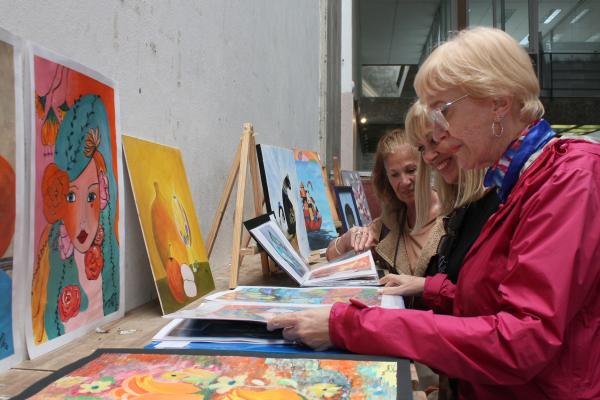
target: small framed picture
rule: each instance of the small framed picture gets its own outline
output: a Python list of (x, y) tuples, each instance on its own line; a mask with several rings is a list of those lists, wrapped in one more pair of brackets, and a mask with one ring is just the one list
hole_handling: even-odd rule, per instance
[(334, 186), (341, 219), (344, 233), (354, 226), (362, 226), (362, 225), (358, 209), (352, 188), (349, 186)]

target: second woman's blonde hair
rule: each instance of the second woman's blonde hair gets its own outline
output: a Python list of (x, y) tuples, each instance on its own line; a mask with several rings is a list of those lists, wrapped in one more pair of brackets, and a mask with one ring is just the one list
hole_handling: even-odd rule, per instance
[[(485, 191), (483, 184), (485, 169), (464, 170), (459, 167), (459, 178), (457, 184), (449, 184), (424, 161), (421, 153), (419, 159), (415, 187), (416, 222), (413, 230), (418, 231), (429, 222), (432, 203), (431, 194), (431, 188), (432, 182), (438, 194), (441, 208), (440, 215), (446, 215), (455, 208), (463, 206), (478, 200), (484, 195)], [(405, 126), (407, 138), (410, 143), (417, 147), (423, 142), (428, 140), (427, 136), (432, 132), (433, 127), (427, 115), (428, 109), (422, 102), (416, 101), (409, 109), (405, 118)]]

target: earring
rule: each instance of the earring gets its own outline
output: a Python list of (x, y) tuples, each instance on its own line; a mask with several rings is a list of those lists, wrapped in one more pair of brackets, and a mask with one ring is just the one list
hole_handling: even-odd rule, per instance
[[(503, 117), (496, 117), (492, 123), (491, 131), (492, 129), (492, 135), (495, 137), (501, 137), (503, 134), (504, 128), (502, 122)], [(499, 132), (497, 132), (497, 126), (498, 124), (500, 128)]]

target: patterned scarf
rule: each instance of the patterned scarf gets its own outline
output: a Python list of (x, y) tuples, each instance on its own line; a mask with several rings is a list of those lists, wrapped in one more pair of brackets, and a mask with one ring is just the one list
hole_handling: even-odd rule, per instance
[(529, 157), (543, 147), (552, 138), (557, 135), (551, 128), (547, 121), (542, 119), (535, 122), (524, 130), (518, 138), (513, 141), (505, 152), (496, 163), (489, 168), (484, 179), (484, 186), (489, 187), (496, 187), (501, 203), (505, 202), (512, 189), (520, 176), (520, 172)]

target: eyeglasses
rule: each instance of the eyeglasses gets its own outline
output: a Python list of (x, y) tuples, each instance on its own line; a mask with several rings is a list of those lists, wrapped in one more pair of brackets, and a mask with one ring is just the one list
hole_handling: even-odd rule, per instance
[(449, 126), (450, 126), (448, 122), (445, 117), (445, 114), (450, 106), (464, 99), (470, 95), (466, 94), (458, 98), (443, 104), (435, 109), (429, 109), (428, 116), (431, 121), (436, 127), (440, 127), (444, 130), (448, 130)]

